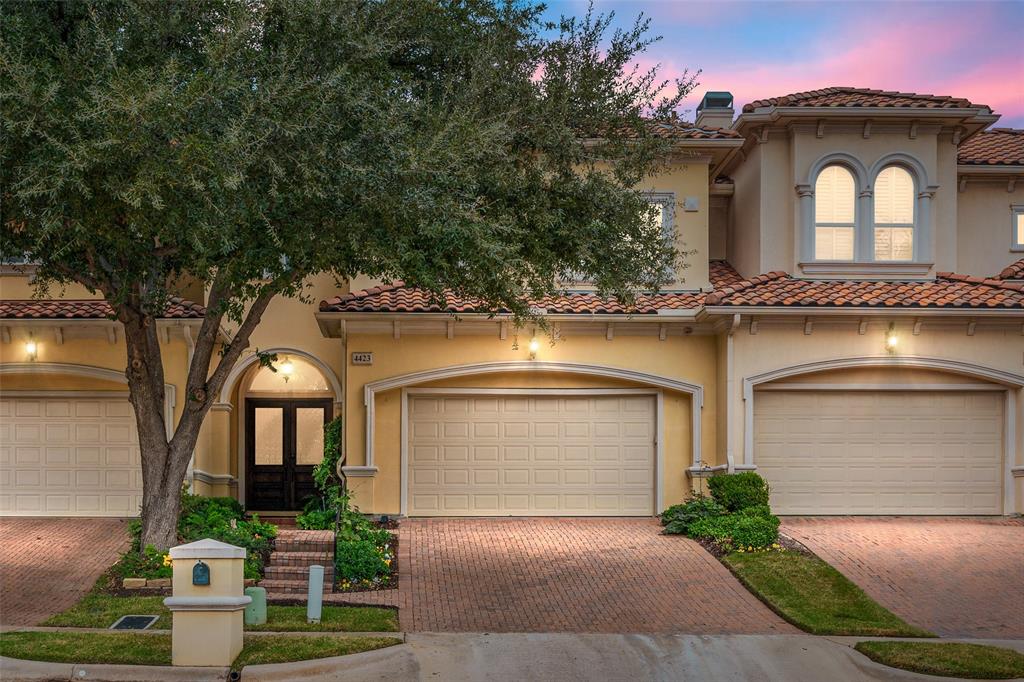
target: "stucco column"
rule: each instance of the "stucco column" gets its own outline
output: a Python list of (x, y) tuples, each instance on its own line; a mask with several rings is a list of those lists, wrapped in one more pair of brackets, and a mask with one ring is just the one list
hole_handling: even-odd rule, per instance
[(799, 259), (803, 262), (808, 262), (814, 259), (814, 194), (813, 187), (808, 184), (797, 184), (796, 189), (799, 200), (800, 230), (800, 241), (801, 245)]
[(933, 232), (931, 222), (931, 206), (935, 193), (934, 189), (929, 188), (917, 194), (917, 228), (914, 233), (914, 252), (918, 261), (929, 262), (933, 261)]
[(230, 494), (231, 477), (231, 421), (232, 405), (228, 403), (217, 403), (212, 406), (203, 427), (208, 433), (202, 442), (206, 447), (197, 447), (195, 454), (194, 480), (196, 491), (202, 494), (208, 494), (221, 496)]
[(870, 189), (864, 189), (858, 195), (858, 200), (854, 224), (858, 227), (855, 231), (855, 260), (862, 262), (874, 260), (873, 246), (874, 242), (874, 235), (868, 226), (873, 225), (873, 206), (872, 202), (873, 194)]

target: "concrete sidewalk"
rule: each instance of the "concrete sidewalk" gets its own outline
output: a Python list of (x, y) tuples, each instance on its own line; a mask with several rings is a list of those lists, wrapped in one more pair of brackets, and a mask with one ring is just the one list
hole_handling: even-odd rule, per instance
[[(248, 666), (244, 671), (244, 682), (276, 682), (311, 679), (356, 682), (386, 680), (462, 680), (579, 682), (630, 680), (713, 680), (801, 682), (925, 681), (949, 680), (897, 670), (877, 664), (851, 649), (859, 637), (840, 640), (804, 635), (619, 635), (597, 634), (478, 634), (422, 633), (408, 635), (406, 645), (338, 658), (284, 665)], [(1021, 651), (1024, 642), (999, 642)]]

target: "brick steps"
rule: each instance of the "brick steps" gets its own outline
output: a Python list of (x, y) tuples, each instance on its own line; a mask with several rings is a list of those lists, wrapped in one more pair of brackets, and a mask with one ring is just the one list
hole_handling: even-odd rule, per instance
[[(309, 572), (309, 566), (271, 565), (267, 565), (265, 572), (265, 579), (272, 580), (299, 580), (304, 582), (308, 580)], [(334, 576), (334, 567), (328, 563), (322, 565), (324, 569), (324, 581), (328, 583), (332, 581)]]
[[(260, 582), (260, 586), (266, 588), (268, 595), (285, 594), (307, 594), (308, 590), (308, 580), (292, 580), (270, 579), (265, 579)], [(332, 587), (332, 583), (325, 580), (323, 584), (323, 590), (325, 594), (331, 592)]]
[(330, 592), (334, 579), (333, 550), (333, 533), (329, 531), (309, 531), (280, 528), (275, 544), (275, 549), (271, 555), (265, 570), (265, 578), (259, 584), (272, 594), (307, 594), (309, 567), (313, 565), (322, 565), (324, 569), (324, 591)]

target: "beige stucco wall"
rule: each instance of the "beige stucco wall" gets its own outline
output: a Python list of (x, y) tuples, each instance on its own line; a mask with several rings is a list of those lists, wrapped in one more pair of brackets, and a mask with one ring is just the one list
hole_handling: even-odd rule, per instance
[[(348, 350), (374, 352), (374, 365), (347, 367), (346, 422), (345, 444), (348, 466), (365, 464), (365, 409), (362, 389), (369, 382), (423, 370), (486, 362), (527, 360), (526, 340), (521, 338), (519, 351), (512, 351), (512, 337), (503, 341), (494, 336), (457, 336), (453, 339), (430, 336), (404, 336), (397, 341), (389, 336), (350, 335)], [(716, 465), (716, 361), (714, 336), (671, 337), (661, 342), (656, 337), (620, 336), (609, 342), (602, 336), (579, 335), (565, 338), (553, 347), (543, 343), (537, 357), (540, 361), (590, 364), (629, 369), (702, 385), (706, 393), (701, 417), (703, 459)], [(379, 469), (375, 477), (349, 479), (355, 501), (364, 512), (395, 514), (400, 510), (401, 480), (400, 389), (378, 393), (375, 408), (375, 464)], [(664, 468), (662, 490), (665, 505), (680, 501), (691, 484), (684, 470), (692, 464), (690, 395), (666, 390), (664, 394)], [(612, 379), (556, 374), (488, 374), (422, 384), (443, 387), (507, 387), (556, 388), (635, 387), (641, 385)]]
[[(734, 337), (735, 349), (733, 368), (736, 381), (728, 397), (728, 404), (734, 415), (729, 433), (730, 446), (735, 454), (735, 465), (745, 462), (745, 403), (743, 395), (743, 380), (767, 372), (803, 364), (846, 358), (873, 356), (888, 357), (883, 349), (887, 322), (872, 322), (864, 335), (858, 334), (856, 320), (844, 323), (815, 322), (812, 335), (804, 335), (802, 322), (789, 325), (761, 325), (756, 335), (749, 334), (744, 324)], [(915, 357), (936, 358), (967, 363), (1023, 376), (1022, 356), (1024, 341), (1019, 328), (987, 329), (979, 326), (974, 336), (967, 336), (965, 328), (933, 329), (924, 328), (918, 337), (913, 335), (911, 322), (897, 322), (896, 327), (899, 338), (897, 357), (910, 358)], [(961, 383), (965, 380), (959, 375), (941, 372), (907, 372), (903, 370), (871, 369), (784, 379), (788, 382), (799, 381), (821, 383), (836, 380), (857, 383), (885, 380), (889, 383), (915, 383), (922, 382)], [(1015, 478), (1013, 484), (1015, 491), (1015, 511), (1024, 512), (1024, 478)], [(1024, 439), (1018, 426), (1012, 465), (1024, 465)], [(1019, 390), (1013, 390), (1017, 398), (1014, 418), (1016, 425), (1024, 424), (1024, 397)], [(983, 381), (975, 378), (970, 383)]]
[(763, 174), (762, 163), (762, 145), (755, 144), (745, 150), (745, 159), (731, 171), (735, 186), (727, 244), (727, 258), (742, 276), (749, 277), (762, 273), (760, 250), (763, 237), (762, 224), (762, 201), (761, 178)]
[(970, 176), (963, 192), (958, 195), (957, 213), (958, 227), (957, 238), (958, 256), (957, 271), (982, 276), (994, 276), (1012, 262), (1024, 257), (1024, 252), (1012, 251), (1011, 206), (1024, 206), (1024, 178), (1016, 184), (1013, 192), (1007, 192), (1009, 184), (1006, 180), (996, 181), (986, 181)]

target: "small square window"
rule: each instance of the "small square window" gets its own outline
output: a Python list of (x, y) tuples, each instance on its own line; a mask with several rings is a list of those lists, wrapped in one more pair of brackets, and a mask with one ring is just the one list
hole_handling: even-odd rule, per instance
[(1011, 229), (1012, 233), (1011, 240), (1011, 248), (1015, 251), (1024, 251), (1024, 205), (1015, 205), (1011, 207)]

